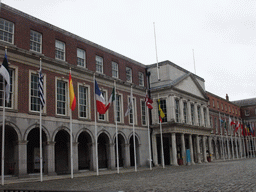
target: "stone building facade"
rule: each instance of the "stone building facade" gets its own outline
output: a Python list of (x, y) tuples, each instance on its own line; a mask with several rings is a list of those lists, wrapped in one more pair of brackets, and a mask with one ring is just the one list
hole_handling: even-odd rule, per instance
[[(42, 61), (42, 70), (44, 77), (44, 89), (46, 104), (43, 110), (42, 122), (43, 126), (43, 157), (44, 163), (43, 167), (44, 173), (49, 175), (70, 173), (70, 113), (68, 101), (68, 80), (70, 67), (77, 103), (76, 110), (72, 113), (73, 129), (72, 133), (74, 172), (96, 169), (95, 144), (96, 136), (98, 141), (98, 158), (99, 168), (116, 169), (116, 128), (114, 118), (114, 110), (112, 105), (105, 115), (94, 116), (94, 75), (107, 102), (112, 91), (115, 81), (117, 94), (117, 114), (119, 163), (120, 167), (127, 167), (134, 166), (133, 123), (135, 128), (136, 160), (138, 166), (145, 166), (148, 158), (147, 124), (145, 110), (145, 93), (147, 84), (146, 77), (145, 65), (135, 61), (101, 46), (17, 10), (2, 3), (0, 13), (0, 61), (4, 58), (6, 46), (11, 78), (11, 101), (6, 107), (5, 146), (5, 174), (13, 174), (23, 178), (40, 171), (36, 160), (39, 148), (39, 115), (38, 74), (40, 57)], [(131, 112), (129, 116), (124, 116), (130, 99), (131, 86), (133, 90), (134, 110), (134, 120)], [(0, 103), (3, 107), (3, 89), (1, 86), (1, 94)], [(95, 136), (95, 117), (98, 131)], [(3, 116), (1, 111), (0, 120), (2, 125)]]
[(148, 66), (147, 70), (150, 74), (150, 80), (149, 78), (151, 96), (154, 101), (154, 108), (152, 112), (152, 139), (153, 161), (156, 166), (162, 163), (160, 123), (159, 124), (157, 99), (160, 99), (160, 105), (165, 115), (161, 124), (162, 128), (164, 160), (164, 164), (179, 165), (207, 162), (207, 157), (211, 148), (209, 137), (211, 131), (209, 115), (208, 100), (207, 96), (205, 93), (204, 79), (184, 69), (169, 61), (165, 61), (158, 64), (159, 67), (155, 64)]
[[(129, 167), (135, 165), (134, 152), (136, 150), (136, 161), (138, 166), (146, 166), (149, 160), (148, 125), (145, 100), (145, 94), (147, 90), (154, 102), (150, 117), (151, 138), (154, 165), (187, 165), (206, 162), (216, 159), (230, 159), (254, 155), (253, 139), (250, 139), (251, 145), (247, 150), (249, 139), (245, 140), (241, 139), (241, 132), (224, 129), (220, 124), (220, 117), (227, 122), (229, 118), (238, 123), (244, 117), (246, 122), (255, 123), (255, 117), (243, 115), (244, 111), (249, 110), (252, 115), (255, 111), (255, 107), (230, 102), (206, 91), (204, 79), (188, 71), (169, 61), (165, 61), (158, 64), (145, 65), (99, 45), (1, 3), (0, 16), (0, 62), (4, 57), (6, 49), (10, 69), (11, 83), (10, 103), (6, 105), (5, 146), (5, 175), (12, 174), (21, 177), (27, 177), (31, 174), (38, 173), (39, 169), (36, 160), (39, 148), (39, 119), (38, 72), (41, 58), (44, 78), (44, 88), (46, 104), (43, 110), (42, 122), (43, 126), (43, 173), (49, 175), (71, 173), (70, 134), (72, 136), (73, 166), (74, 172), (89, 170), (96, 171), (96, 137), (98, 146), (98, 160), (99, 168), (110, 169), (116, 169), (117, 164), (116, 155), (116, 125), (113, 106), (103, 115), (95, 114), (94, 101), (94, 75), (107, 102), (115, 82), (116, 84), (116, 110), (118, 134), (119, 167)], [(68, 80), (70, 68), (71, 70), (75, 94), (77, 98), (77, 105), (75, 110), (72, 114), (73, 130), (72, 134), (69, 127), (71, 114), (68, 103)], [(133, 93), (134, 108), (128, 116), (124, 116), (130, 99), (131, 88)], [(165, 115), (160, 125), (158, 116), (158, 99)], [(3, 80), (0, 76), (0, 108), (3, 109)], [(0, 124), (3, 125), (3, 118), (2, 111), (0, 111)], [(135, 129), (135, 149), (134, 151), (133, 124)], [(95, 134), (95, 119), (97, 124), (97, 131)], [(163, 148), (160, 142), (163, 137)], [(242, 118), (239, 112), (241, 106)], [(0, 132), (2, 137), (2, 128)]]
[(212, 144), (213, 149), (212, 150), (212, 158), (215, 159), (224, 159), (222, 160), (241, 158), (245, 156), (245, 147), (242, 135), (241, 134), (241, 126), (237, 130), (236, 127), (243, 122), (242, 121), (240, 110), (240, 107), (232, 102), (229, 101), (228, 95), (226, 95), (226, 100), (210, 92), (206, 92), (209, 99), (210, 122), (213, 129), (211, 134)]
[[(245, 134), (244, 139), (246, 145), (245, 149), (247, 158), (248, 157), (255, 157), (256, 153), (256, 140), (255, 136), (256, 120), (256, 98), (250, 98), (252, 99), (247, 99), (235, 101), (232, 102), (234, 103), (240, 107), (241, 115), (242, 121), (243, 119), (244, 130), (243, 130)], [(248, 133), (249, 132), (244, 129), (250, 130), (250, 131), (249, 135)]]

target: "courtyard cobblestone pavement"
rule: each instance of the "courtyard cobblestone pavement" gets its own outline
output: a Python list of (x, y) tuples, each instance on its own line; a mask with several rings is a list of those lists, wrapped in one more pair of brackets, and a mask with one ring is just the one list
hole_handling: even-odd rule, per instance
[(161, 191), (256, 191), (256, 158), (249, 159), (242, 159), (234, 160), (218, 161), (187, 166), (166, 166), (166, 168), (158, 167), (154, 167), (152, 171), (147, 168), (138, 168), (138, 172), (134, 172), (134, 169), (121, 169), (118, 175), (115, 170), (100, 170), (100, 175), (96, 177), (96, 173), (91, 171), (75, 174), (72, 180), (69, 175), (59, 176), (44, 176), (44, 182), (39, 182), (39, 174), (33, 178), (20, 179), (12, 178), (6, 178), (4, 186), (0, 186), (0, 189), (27, 189), (69, 191), (109, 191), (107, 192), (124, 191), (126, 192), (135, 191), (156, 192)]

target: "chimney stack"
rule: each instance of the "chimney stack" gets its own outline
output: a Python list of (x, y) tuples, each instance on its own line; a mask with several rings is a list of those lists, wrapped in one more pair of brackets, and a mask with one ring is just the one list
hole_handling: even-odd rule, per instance
[(226, 96), (226, 100), (229, 101), (229, 97), (227, 93)]

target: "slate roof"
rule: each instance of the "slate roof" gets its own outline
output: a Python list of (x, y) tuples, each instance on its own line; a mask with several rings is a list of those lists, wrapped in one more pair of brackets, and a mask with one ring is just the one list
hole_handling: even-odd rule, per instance
[(245, 106), (249, 106), (256, 105), (256, 98), (251, 98), (249, 99), (240, 100), (236, 101), (231, 101), (234, 103), (240, 106), (240, 107)]

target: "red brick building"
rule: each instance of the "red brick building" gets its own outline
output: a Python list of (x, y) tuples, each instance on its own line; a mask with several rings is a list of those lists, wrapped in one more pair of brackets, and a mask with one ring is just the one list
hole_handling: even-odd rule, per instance
[(223, 159), (232, 159), (242, 157), (244, 156), (244, 147), (241, 136), (241, 126), (237, 131), (235, 127), (239, 126), (242, 122), (240, 110), (240, 107), (234, 103), (229, 101), (228, 94), (225, 99), (213, 94), (214, 93), (206, 92), (209, 99), (210, 122), (213, 129), (212, 135), (213, 147), (213, 158), (218, 159), (222, 158)]
[[(44, 174), (52, 175), (70, 172), (70, 114), (68, 99), (68, 80), (70, 68), (71, 71), (75, 94), (77, 99), (77, 105), (72, 115), (73, 123), (73, 130), (72, 134), (73, 142), (72, 150), (74, 155), (74, 173), (85, 169), (96, 170), (95, 139), (96, 137), (98, 142), (98, 160), (99, 168), (107, 168), (114, 169), (116, 165), (116, 130), (113, 104), (104, 116), (97, 114), (97, 132), (95, 136), (94, 95), (94, 75), (107, 102), (116, 81), (117, 98), (116, 110), (118, 130), (119, 162), (120, 167), (135, 166), (134, 152), (137, 153), (136, 165), (143, 166), (147, 164), (148, 154), (147, 123), (144, 99), (147, 85), (146, 67), (142, 64), (115, 52), (40, 20), (6, 5), (2, 3), (0, 13), (0, 59), (3, 60), (6, 49), (9, 64), (11, 80), (11, 99), (6, 108), (6, 135), (5, 158), (5, 174), (14, 174), (20, 177), (39, 171), (35, 159), (39, 149), (39, 112), (40, 107), (38, 91), (38, 74), (40, 57), (42, 61), (42, 70), (44, 77), (44, 89), (46, 104), (43, 110), (43, 148)], [(130, 97), (131, 87), (133, 92), (134, 110), (130, 110), (130, 115), (124, 117)], [(135, 129), (135, 145), (133, 145), (133, 121)], [(1, 106), (3, 106), (3, 90), (1, 86)], [(14, 171), (10, 171), (10, 167), (14, 167)]]

